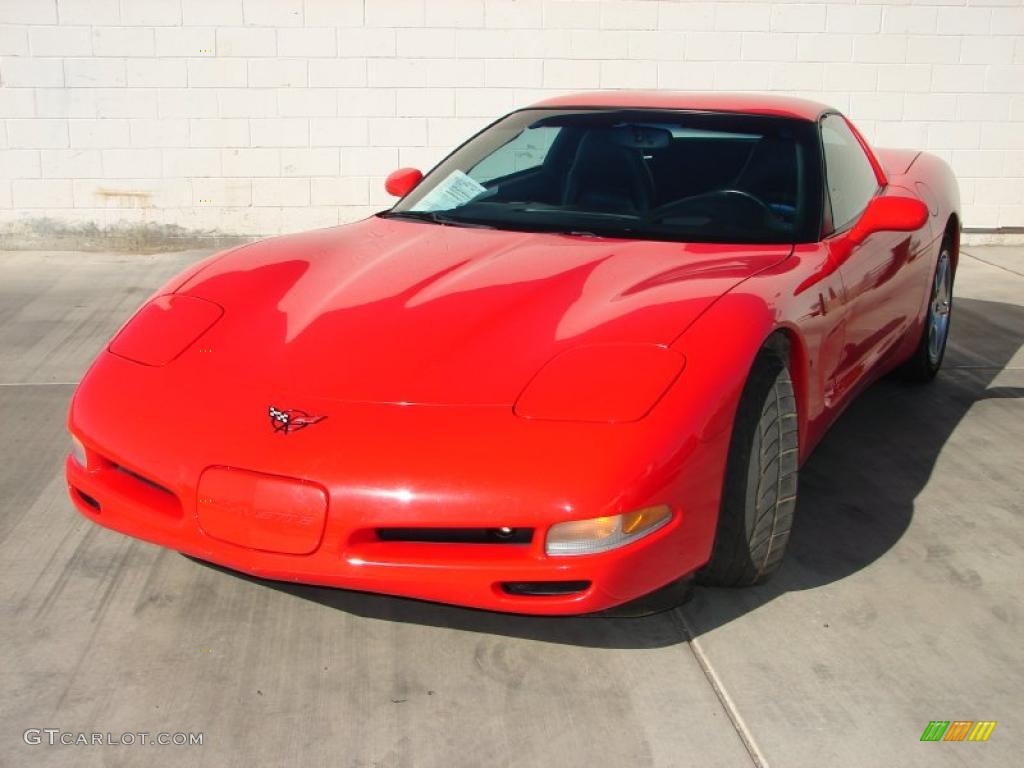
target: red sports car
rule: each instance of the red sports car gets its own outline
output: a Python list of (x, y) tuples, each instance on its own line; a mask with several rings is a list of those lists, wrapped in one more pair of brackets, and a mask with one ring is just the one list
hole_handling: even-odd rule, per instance
[(410, 168), (390, 175), (386, 189), (402, 199), (392, 208), (355, 224), (248, 244), (211, 257), (165, 285), (131, 318), (99, 356), (77, 389), (68, 417), (74, 445), (65, 467), (72, 501), (87, 518), (115, 530), (260, 577), (386, 593), (510, 612), (570, 615), (615, 607), (687, 577), (715, 585), (755, 585), (780, 566), (795, 512), (798, 467), (853, 396), (890, 370), (927, 382), (941, 366), (949, 327), (960, 224), (957, 182), (944, 162), (920, 151), (872, 149), (844, 116), (821, 104), (775, 96), (614, 92), (563, 96), (511, 113), (467, 141), (425, 176)]

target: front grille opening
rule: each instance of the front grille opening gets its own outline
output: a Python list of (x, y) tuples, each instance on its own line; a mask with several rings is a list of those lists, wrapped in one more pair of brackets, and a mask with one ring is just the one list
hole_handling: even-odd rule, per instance
[(167, 488), (146, 477), (118, 464), (112, 464), (112, 467), (116, 470), (133, 478), (158, 491), (174, 496), (173, 492)]
[(389, 528), (376, 528), (378, 540), (392, 542), (444, 543), (470, 544), (506, 544), (525, 545), (532, 541), (534, 528), (439, 528), (417, 527), (393, 527)]
[(101, 505), (99, 501), (75, 487), (74, 491), (78, 498), (84, 503), (98, 512), (101, 511)]
[(501, 582), (502, 589), (510, 595), (523, 596), (563, 596), (582, 592), (590, 588), (592, 582), (585, 580), (577, 580), (573, 581), (538, 581), (516, 582)]

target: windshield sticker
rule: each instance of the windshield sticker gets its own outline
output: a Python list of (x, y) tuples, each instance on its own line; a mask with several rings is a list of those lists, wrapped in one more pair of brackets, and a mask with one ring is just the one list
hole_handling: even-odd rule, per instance
[(456, 208), (467, 203), (485, 191), (485, 187), (474, 180), (461, 170), (454, 170), (409, 210), (416, 211), (441, 211)]

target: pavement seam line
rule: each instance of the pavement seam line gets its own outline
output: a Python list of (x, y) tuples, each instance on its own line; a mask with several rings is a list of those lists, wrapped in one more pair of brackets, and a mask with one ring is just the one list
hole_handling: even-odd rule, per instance
[(980, 262), (1017, 276), (1024, 277), (1024, 273), (1022, 273), (996, 263), (988, 261), (977, 256), (962, 248), (961, 248), (960, 253)]
[(65, 386), (78, 384), (80, 382), (74, 381), (54, 381), (52, 382), (0, 382), (0, 387), (12, 387), (35, 386)]
[(950, 365), (943, 368), (947, 370), (971, 370), (994, 371), (1019, 371), (1024, 370), (1024, 366), (1005, 366), (983, 365)]
[(769, 764), (758, 746), (750, 730), (724, 686), (681, 609), (673, 611), (683, 630), (692, 653), (747, 752), (755, 768), (769, 768)]

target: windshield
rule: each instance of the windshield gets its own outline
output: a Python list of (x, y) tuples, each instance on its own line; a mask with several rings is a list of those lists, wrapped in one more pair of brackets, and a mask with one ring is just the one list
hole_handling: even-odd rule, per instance
[(693, 242), (788, 243), (817, 241), (821, 206), (820, 162), (814, 123), (792, 119), (733, 114), (651, 110), (588, 109), (533, 109), (513, 113), (472, 138), (431, 171), (415, 189), (383, 216), (414, 218), (442, 224)]

